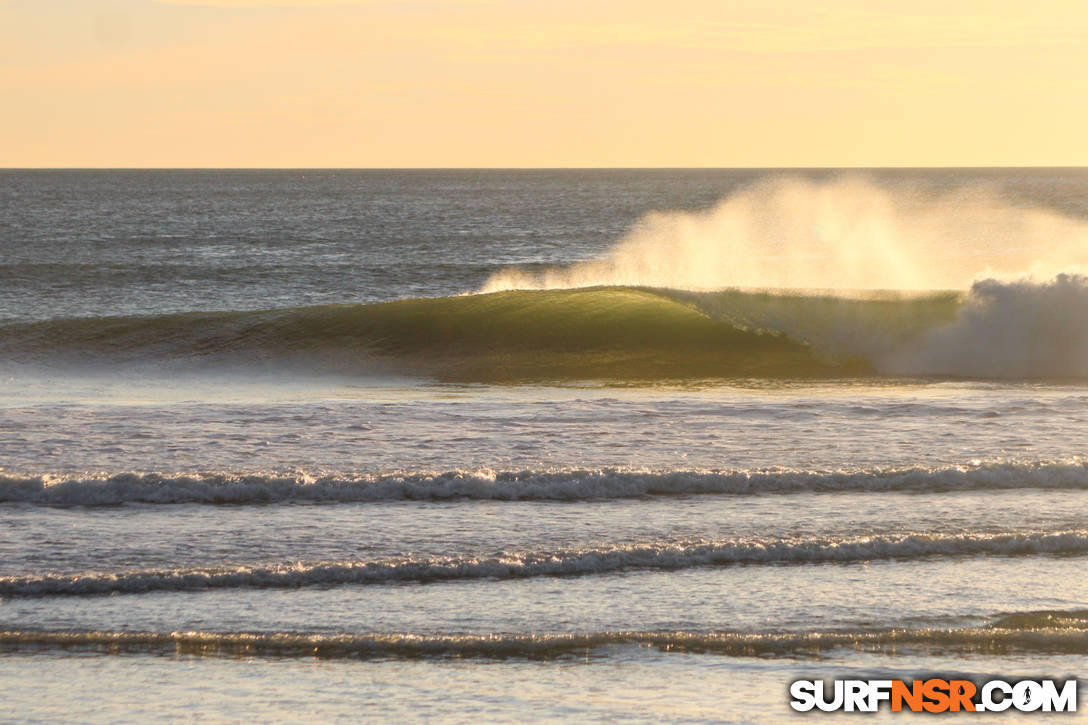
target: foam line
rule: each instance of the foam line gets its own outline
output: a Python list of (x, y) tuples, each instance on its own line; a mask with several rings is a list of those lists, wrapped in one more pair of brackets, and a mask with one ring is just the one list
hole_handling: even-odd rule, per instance
[(848, 563), (875, 560), (914, 560), (926, 558), (983, 555), (1016, 557), (1053, 554), (1076, 555), (1088, 554), (1088, 531), (1074, 530), (1052, 532), (932, 534), (919, 533), (841, 538), (823, 537), (788, 539), (737, 539), (711, 542), (657, 543), (617, 547), (506, 554), (490, 558), (409, 558), (388, 560), (306, 563), (250, 567), (128, 571), (0, 577), (0, 598), (126, 594), (244, 588), (292, 588), (339, 585), (370, 585), (400, 582), (434, 583), (448, 581), (608, 574), (628, 570), (676, 570), (707, 566), (748, 565), (795, 565), (819, 563)]
[(1015, 489), (1088, 490), (1088, 463), (1074, 461), (1003, 463), (929, 468), (919, 467), (851, 471), (747, 470), (727, 471), (685, 470), (664, 472), (611, 469), (589, 469), (557, 471), (452, 471), (441, 473), (411, 473), (320, 476), (255, 473), (249, 474), (211, 473), (169, 474), (134, 472), (94, 476), (53, 475), (0, 475), (0, 502), (58, 506), (104, 506), (130, 503), (153, 504), (260, 504), (296, 501), (341, 503), (410, 500), (594, 500), (632, 498), (653, 495), (749, 495), (839, 491), (890, 492), (993, 491)]

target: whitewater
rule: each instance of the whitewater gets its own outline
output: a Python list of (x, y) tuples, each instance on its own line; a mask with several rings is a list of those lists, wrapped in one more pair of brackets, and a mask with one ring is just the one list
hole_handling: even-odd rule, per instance
[[(484, 711), (490, 721), (790, 721), (787, 684), (798, 677), (1088, 677), (1088, 173), (1074, 169), (937, 170), (255, 171), (0, 171), (0, 681), (17, 720), (55, 720), (41, 688), (103, 705), (84, 719), (104, 723), (152, 711), (166, 718), (292, 720), (304, 705), (316, 720), (443, 718)], [(132, 688), (102, 693), (105, 677)]]

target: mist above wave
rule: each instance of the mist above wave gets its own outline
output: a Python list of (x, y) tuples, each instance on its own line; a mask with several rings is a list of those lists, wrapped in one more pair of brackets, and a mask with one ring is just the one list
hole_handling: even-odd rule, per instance
[(857, 175), (823, 182), (799, 178), (776, 178), (742, 189), (705, 211), (656, 212), (645, 217), (601, 259), (538, 271), (509, 269), (494, 273), (479, 291), (622, 285), (689, 289), (760, 288), (844, 290), (967, 290), (976, 279), (991, 277), (1048, 279), (1060, 273), (1085, 269), (1088, 264), (1088, 223), (1050, 210), (1018, 205), (987, 189), (968, 187), (937, 196), (910, 189), (884, 187)]
[[(800, 178), (775, 178), (740, 190), (706, 211), (651, 213), (600, 259), (542, 271), (504, 270), (493, 275), (480, 291), (631, 285), (686, 290), (762, 289), (774, 292), (739, 306), (724, 297), (700, 299), (697, 304), (705, 313), (758, 329), (773, 330), (812, 347), (824, 360), (862, 359), (878, 373), (898, 375), (943, 375), (1003, 379), (1088, 378), (1088, 222), (1049, 210), (1016, 204), (988, 189), (967, 187), (937, 196), (902, 187), (888, 188), (856, 175), (823, 182)], [(962, 304), (938, 309), (941, 301), (898, 300), (889, 305), (856, 305), (845, 300), (863, 290), (962, 290)], [(799, 296), (798, 290), (825, 290), (825, 297)]]

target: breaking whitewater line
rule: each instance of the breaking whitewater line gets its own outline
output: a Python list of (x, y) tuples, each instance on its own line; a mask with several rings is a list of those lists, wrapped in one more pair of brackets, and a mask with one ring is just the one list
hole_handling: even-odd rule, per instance
[(634, 498), (657, 495), (750, 495), (848, 491), (897, 492), (986, 491), (1017, 489), (1088, 490), (1088, 462), (1063, 461), (1019, 463), (1012, 462), (931, 468), (917, 467), (850, 471), (760, 470), (696, 470), (646, 471), (615, 469), (578, 469), (562, 471), (464, 471), (342, 475), (191, 473), (170, 474), (133, 472), (94, 476), (0, 474), (0, 502), (55, 506), (112, 506), (130, 503), (232, 505), (302, 501), (342, 503), (420, 500), (568, 501)]
[(402, 582), (432, 583), (445, 581), (595, 575), (631, 570), (676, 570), (706, 566), (747, 565), (788, 565), (984, 555), (1001, 556), (1071, 555), (1088, 554), (1088, 531), (1071, 530), (1051, 532), (934, 534), (915, 533), (844, 538), (822, 537), (795, 539), (740, 539), (714, 542), (660, 543), (594, 549), (506, 554), (490, 558), (438, 558), (361, 561), (226, 568), (132, 571), (62, 575), (16, 576), (0, 577), (0, 598), (97, 595), (246, 588), (277, 589), (340, 585), (369, 585)]

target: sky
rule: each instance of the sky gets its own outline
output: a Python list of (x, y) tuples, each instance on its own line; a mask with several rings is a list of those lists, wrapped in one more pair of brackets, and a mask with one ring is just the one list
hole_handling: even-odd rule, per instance
[(416, 0), (0, 0), (0, 167), (573, 167), (1088, 166), (1088, 3), (1078, 0)]

